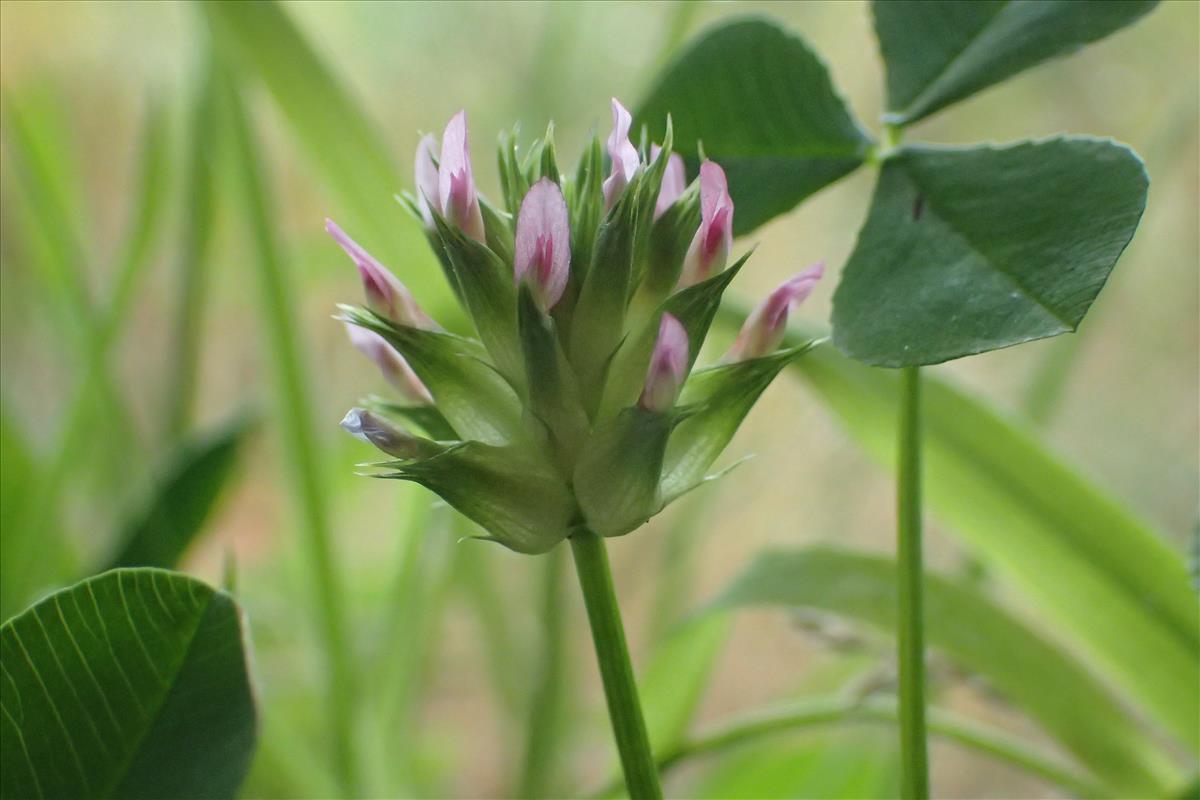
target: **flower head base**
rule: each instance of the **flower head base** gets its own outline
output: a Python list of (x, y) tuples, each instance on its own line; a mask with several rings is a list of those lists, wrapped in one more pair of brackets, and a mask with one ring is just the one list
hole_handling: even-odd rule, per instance
[(548, 178), (542, 178), (530, 188), (521, 205), (516, 222), (514, 264), (514, 279), (519, 284), (523, 282), (530, 286), (535, 300), (543, 312), (557, 304), (566, 287), (570, 261), (570, 235), (568, 209), (560, 187)]
[(639, 404), (646, 411), (665, 412), (674, 405), (685, 380), (689, 357), (689, 344), (686, 330), (677, 318), (666, 312), (661, 317), (657, 339), (655, 343)]
[(606, 207), (611, 208), (634, 176), (641, 164), (637, 149), (629, 139), (632, 118), (630, 113), (615, 97), (611, 101), (613, 120), (613, 128), (607, 140), (607, 150), (613, 165), (609, 178), (603, 183), (603, 191)]
[(751, 312), (730, 349), (722, 359), (727, 363), (762, 357), (776, 350), (784, 338), (789, 312), (807, 299), (824, 272), (824, 262), (818, 262), (782, 284)]
[(458, 227), (471, 238), (479, 242), (485, 241), (485, 231), (472, 171), (466, 116), (465, 111), (460, 111), (447, 124), (443, 136), (438, 168), (438, 197), (442, 213), (450, 224)]
[(406, 401), (418, 405), (432, 405), (434, 400), (429, 390), (415, 373), (402, 355), (379, 334), (347, 323), (346, 330), (353, 346), (375, 363), (388, 381), (401, 395)]
[(732, 246), (733, 203), (728, 191), (726, 176), (722, 168), (713, 161), (704, 161), (700, 168), (701, 223), (685, 257), (680, 283), (681, 287), (697, 283), (721, 271), (727, 262)]
[[(804, 348), (776, 349), (789, 311), (812, 287), (811, 271), (787, 283), (754, 313), (726, 362), (691, 374), (694, 357), (700, 350), (725, 290), (746, 258), (725, 269), (731, 251), (733, 207), (721, 167), (704, 161), (697, 186), (687, 187), (683, 159), (673, 152), (670, 124), (647, 165), (629, 139), (631, 115), (613, 100), (613, 131), (606, 142), (612, 169), (605, 168), (600, 140), (594, 138), (576, 171), (560, 171), (550, 134), (521, 153), (514, 138), (502, 140), (500, 166), (507, 215), (496, 210), (476, 194), (463, 112), (449, 121), (436, 161), (433, 137), (422, 137), (415, 164), (418, 198), (413, 202), (455, 295), (474, 324), (476, 338), (444, 333), (417, 305), (402, 283), (332, 223), (328, 230), (358, 265), (369, 308), (341, 307), (353, 343), (378, 366), (407, 404), (371, 401), (348, 415), (343, 426), (396, 458), (383, 476), (419, 482), (486, 529), (496, 540), (521, 553), (546, 552), (582, 523), (604, 537), (631, 531), (702, 480), (756, 399), (778, 371)], [(392, 423), (389, 416), (406, 420), (429, 436), (425, 439)]]
[(326, 219), (326, 230), (351, 258), (358, 268), (369, 307), (377, 313), (395, 323), (423, 329), (438, 329), (437, 325), (420, 307), (413, 296), (400, 280), (349, 236), (332, 220)]

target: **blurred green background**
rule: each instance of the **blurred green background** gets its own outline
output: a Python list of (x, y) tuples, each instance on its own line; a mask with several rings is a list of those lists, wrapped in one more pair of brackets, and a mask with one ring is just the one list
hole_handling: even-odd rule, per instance
[[(43, 580), (27, 587), (32, 595), (104, 561), (124, 520), (157, 479), (181, 427), (172, 421), (185, 405), (188, 430), (209, 430), (247, 408), (262, 422), (203, 537), (188, 552), (185, 568), (216, 583), (230, 559), (253, 627), (266, 727), (247, 796), (325, 796), (334, 790), (322, 713), (325, 688), (311, 585), (271, 383), (272, 367), (234, 159), (216, 121), (193, 109), (211, 50), (205, 15), (194, 3), (6, 2), (0, 8), (0, 73), (4, 95), (0, 294), (3, 421), (30, 458), (4, 458), (4, 501), (10, 510), (38, 473), (62, 475), (52, 503), (34, 553)], [(523, 745), (503, 696), (524, 693), (538, 630), (539, 574), (533, 559), (466, 542), (421, 490), (354, 476), (369, 450), (339, 432), (336, 423), (361, 394), (386, 390), (372, 366), (352, 350), (331, 314), (335, 303), (359, 301), (354, 269), (321, 228), (332, 216), (407, 282), (433, 316), (452, 320), (451, 301), (418, 228), (386, 194), (348, 198), (329, 178), (345, 165), (321, 143), (354, 136), (333, 127), (309, 142), (297, 136), (293, 109), (323, 98), (308, 74), (284, 71), (268, 89), (248, 73), (242, 82), (274, 203), (272, 214), (311, 396), (338, 571), (345, 587), (351, 662), (361, 693), (402, 711), (369, 709), (355, 718), (367, 792), (395, 792), (394, 770), (416, 791), (487, 797), (506, 793)], [(1014, 416), (1028, 417), (1061, 452), (1186, 552), (1200, 503), (1200, 260), (1198, 127), (1200, 4), (1169, 1), (1135, 26), (1074, 56), (1030, 71), (914, 128), (910, 138), (956, 144), (1080, 132), (1112, 137), (1140, 152), (1153, 179), (1142, 227), (1079, 333), (932, 369)], [(284, 10), (353, 100), (366, 110), (407, 189), (418, 132), (437, 132), (459, 107), (469, 110), (477, 181), (486, 195), (498, 197), (493, 135), (519, 121), (530, 136), (554, 119), (560, 161), (571, 163), (592, 131), (607, 132), (610, 95), (633, 107), (673, 48), (713, 20), (763, 11), (804, 35), (824, 58), (854, 111), (875, 131), (883, 77), (864, 3), (294, 3)], [(683, 608), (711, 595), (766, 544), (829, 541), (889, 550), (893, 536), (892, 483), (840, 430), (834, 417), (797, 380), (779, 380), (753, 413), (726, 458), (754, 452), (756, 458), (610, 549), (637, 661), (663, 621), (660, 601), (674, 555), (667, 532), (682, 523), (694, 553), (680, 582)], [(740, 616), (697, 715), (701, 722), (837, 680), (886, 651), (870, 643), (848, 654), (778, 613)], [(873, 178), (863, 169), (753, 234), (760, 248), (734, 289), (754, 299), (805, 265), (824, 258), (832, 270), (800, 315), (824, 325), (833, 288), (868, 203)], [(558, 742), (579, 781), (599, 786), (611, 767), (608, 733), (577, 592), (568, 586), (568, 678), (579, 723)], [(109, 367), (116, 407), (101, 397), (71, 452), (57, 449), (95, 337), (80, 310), (106, 307), (128, 263), (141, 264), (121, 313)], [(942, 744), (934, 746), (934, 786), (943, 797), (1052, 796), (1051, 788)], [(828, 755), (849, 741), (888, 768), (893, 738), (880, 729), (798, 740), (825, 775), (857, 768)], [(946, 680), (944, 704), (1026, 736), (1030, 725), (968, 681)], [(211, 243), (200, 280), (187, 284), (197, 224), (192, 149), (213, 172)], [(933, 520), (929, 537), (932, 567), (969, 573), (971, 562)], [(679, 772), (675, 790), (727, 797), (718, 773)], [(148, 119), (157, 121), (161, 169), (144, 179)], [(195, 394), (179, 386), (183, 341), (195, 341)], [(137, 233), (139, 198), (148, 182), (152, 209), (143, 248)], [(269, 61), (279, 39), (264, 29), (251, 49)], [(401, 754), (378, 732), (408, 725)], [(519, 667), (497, 677), (497, 653)], [(6, 598), (6, 618), (31, 597)], [(229, 62), (249, 71), (245, 51)]]

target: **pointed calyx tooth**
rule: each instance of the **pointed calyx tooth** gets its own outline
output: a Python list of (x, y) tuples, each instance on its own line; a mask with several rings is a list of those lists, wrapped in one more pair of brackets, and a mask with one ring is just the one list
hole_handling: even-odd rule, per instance
[(701, 223), (685, 257), (680, 282), (681, 287), (698, 283), (720, 272), (726, 266), (732, 246), (733, 203), (728, 191), (726, 176), (722, 168), (714, 162), (705, 160), (700, 166)]
[(657, 339), (655, 343), (639, 404), (645, 410), (660, 412), (668, 410), (674, 405), (685, 379), (689, 360), (689, 344), (687, 332), (677, 318), (665, 312), (661, 317)]
[(514, 262), (514, 280), (519, 284), (523, 282), (530, 287), (535, 301), (543, 311), (548, 311), (559, 301), (567, 284), (570, 260), (570, 237), (568, 209), (560, 187), (548, 178), (542, 178), (529, 189), (521, 205), (516, 224)]
[(809, 296), (824, 273), (824, 262), (819, 262), (784, 282), (749, 314), (733, 344), (721, 361), (734, 362), (763, 356), (775, 351), (784, 338), (789, 314)]

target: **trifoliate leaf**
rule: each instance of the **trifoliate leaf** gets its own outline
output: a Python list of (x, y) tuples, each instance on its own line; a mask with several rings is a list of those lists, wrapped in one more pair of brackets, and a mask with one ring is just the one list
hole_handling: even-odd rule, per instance
[(875, 29), (887, 70), (887, 120), (899, 124), (911, 123), (1050, 58), (1067, 55), (1132, 23), (1154, 8), (1157, 0), (1051, 0), (889, 0), (873, 3)]
[(833, 299), (833, 341), (844, 353), (868, 364), (891, 367), (931, 364), (1076, 330), (1134, 232), (1145, 205), (1148, 180), (1143, 164), (1130, 149), (1110, 141), (1081, 137), (1066, 137), (1001, 147), (940, 148), (911, 146), (898, 152), (884, 164), (869, 214)]

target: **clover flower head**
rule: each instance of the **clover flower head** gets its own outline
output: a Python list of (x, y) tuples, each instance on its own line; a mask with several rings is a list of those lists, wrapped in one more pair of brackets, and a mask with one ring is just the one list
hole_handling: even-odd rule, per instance
[(614, 98), (612, 131), (604, 147), (594, 138), (574, 173), (560, 172), (551, 132), (522, 152), (513, 138), (501, 138), (500, 163), (504, 211), (478, 194), (473, 177), (465, 111), (452, 117), (438, 145), (431, 135), (420, 138), (408, 208), (424, 227), (474, 335), (448, 333), (420, 308), (404, 284), (331, 221), (326, 228), (359, 269), (367, 306), (340, 306), (353, 344), (375, 363), (403, 400), (399, 405), (370, 400), (348, 414), (342, 426), (395, 459), (378, 465), (380, 476), (420, 482), (485, 529), (489, 537), (521, 553), (544, 553), (583, 525), (607, 537), (627, 534), (702, 480), (770, 379), (805, 347), (780, 349), (788, 313), (810, 292), (820, 268), (788, 281), (751, 314), (729, 354), (716, 366), (693, 368), (726, 288), (749, 256), (729, 265), (734, 210), (723, 169), (714, 161), (702, 162), (697, 180), (688, 186), (684, 159), (674, 151), (670, 122), (645, 163), (629, 139), (633, 116)]

